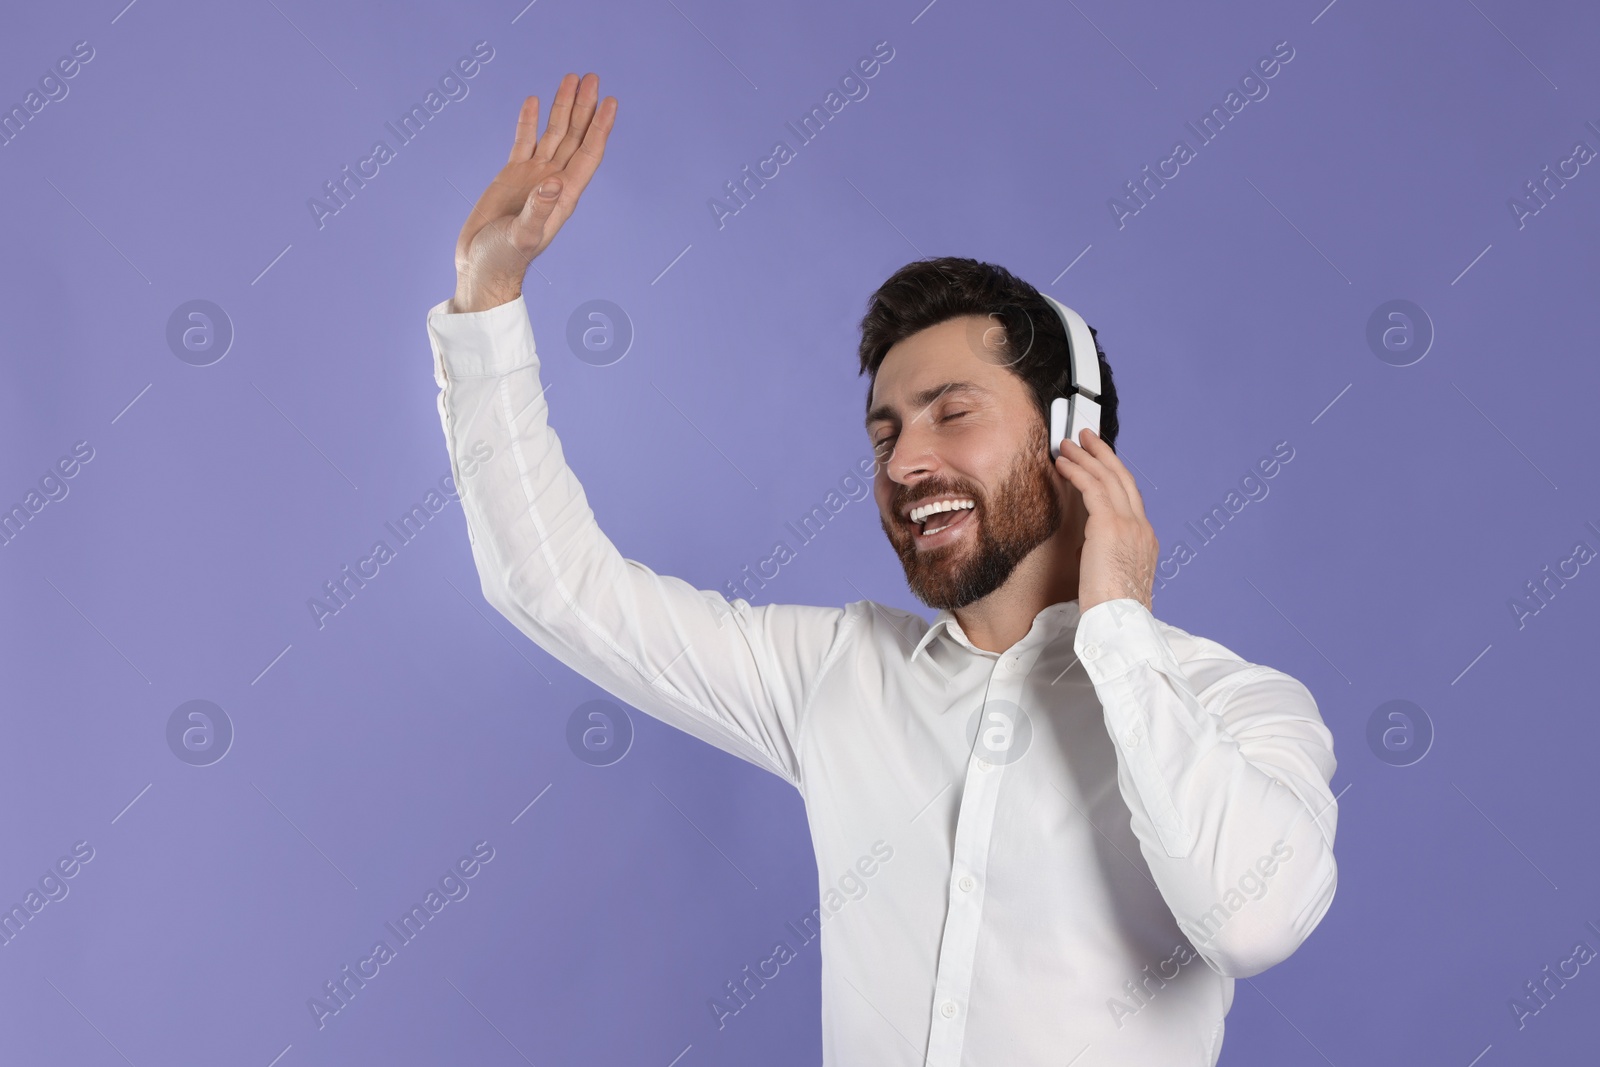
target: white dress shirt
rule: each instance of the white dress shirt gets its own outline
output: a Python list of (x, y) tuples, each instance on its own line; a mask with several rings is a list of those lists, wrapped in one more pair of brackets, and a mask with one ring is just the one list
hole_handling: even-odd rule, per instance
[[(1318, 925), (1336, 893), (1333, 741), (1308, 690), (1294, 678), (1157, 619), (1134, 599), (1106, 601), (1081, 614), (1077, 600), (1044, 608), (1025, 637), (1001, 654), (975, 648), (947, 610), (930, 625), (918, 615), (863, 599), (841, 608), (733, 601), (623, 557), (597, 524), (548, 418), (527, 310), (521, 298), (483, 312), (448, 314), (446, 300), (428, 312), (442, 420), (483, 592), (489, 603), (548, 653), (631, 706), (788, 780), (804, 798), (819, 876), (819, 912), (792, 929), (791, 949), (821, 932), (823, 1057), (826, 1067), (1061, 1067), (1214, 1065), (1237, 979), (1286, 959)], [(760, 989), (763, 965), (724, 990), (729, 1012)]]

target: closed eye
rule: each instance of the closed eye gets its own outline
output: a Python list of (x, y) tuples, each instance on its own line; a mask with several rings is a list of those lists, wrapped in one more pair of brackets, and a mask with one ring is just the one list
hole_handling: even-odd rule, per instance
[[(898, 433), (890, 433), (877, 440), (875, 443), (876, 447), (882, 447), (890, 443), (898, 437)], [(960, 411), (946, 414), (935, 420), (940, 423), (964, 416), (970, 412), (965, 411)]]

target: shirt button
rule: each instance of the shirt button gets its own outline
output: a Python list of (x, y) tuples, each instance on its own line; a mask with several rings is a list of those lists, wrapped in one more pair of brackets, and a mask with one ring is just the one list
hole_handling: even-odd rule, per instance
[(974, 880), (969, 876), (963, 876), (958, 883), (961, 890), (965, 892), (970, 892), (973, 888), (975, 884)]
[(1003, 661), (1005, 669), (1008, 673), (1015, 674), (1021, 673), (1023, 669), (1020, 659), (1013, 656), (1008, 656)]
[(1124, 734), (1124, 740), (1127, 746), (1131, 748), (1136, 748), (1141, 744), (1144, 734), (1143, 728), (1139, 726), (1135, 726)]
[(977, 762), (977, 764), (980, 770), (987, 771), (992, 768), (992, 761), (987, 757), (980, 757)]
[(1081, 657), (1085, 660), (1093, 660), (1098, 658), (1101, 651), (1100, 646), (1096, 643), (1091, 642), (1085, 645), (1082, 650)]
[(941, 1005), (940, 1011), (942, 1015), (947, 1018), (951, 1018), (956, 1014), (957, 1008), (956, 1004), (952, 1001), (947, 1001)]

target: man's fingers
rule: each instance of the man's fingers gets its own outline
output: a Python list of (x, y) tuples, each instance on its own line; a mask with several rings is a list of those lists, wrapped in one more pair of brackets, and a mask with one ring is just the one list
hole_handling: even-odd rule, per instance
[[(537, 188), (531, 191), (526, 201), (524, 216), (527, 222), (519, 221), (519, 225), (527, 225), (542, 243), (547, 244), (575, 210), (578, 201), (601, 161), (607, 137), (614, 124), (617, 105), (615, 98), (607, 98), (595, 111), (594, 121), (587, 123), (587, 131), (575, 153), (559, 173), (550, 175), (545, 181), (560, 181), (560, 188), (556, 197), (548, 201), (539, 196)], [(534, 219), (538, 219), (537, 228), (532, 224)]]
[(1109, 493), (1119, 508), (1125, 508), (1128, 512), (1142, 515), (1142, 507), (1136, 504), (1137, 490), (1132, 478), (1110, 447), (1091, 430), (1084, 438), (1090, 443), (1087, 447), (1074, 441), (1078, 449), (1070, 455), (1091, 470), (1096, 477), (1106, 482)]
[(580, 144), (561, 172), (563, 184), (561, 203), (566, 210), (570, 211), (596, 171), (602, 159), (607, 139), (614, 125), (617, 103), (614, 97), (608, 97), (599, 106)]
[(550, 161), (557, 166), (564, 166), (577, 150), (584, 139), (596, 110), (598, 99), (598, 76), (590, 72), (580, 79), (573, 109), (569, 119), (566, 132)]
[(1082, 446), (1068, 439), (1068, 444), (1062, 448), (1061, 458), (1066, 459), (1069, 465), (1082, 470), (1091, 477), (1106, 499), (1115, 510), (1133, 514), (1134, 510), (1123, 483), (1108, 466)]
[(579, 82), (578, 76), (569, 72), (561, 80), (544, 134), (540, 139), (532, 157), (535, 161), (546, 162), (553, 158), (567, 132)]
[(1092, 514), (1104, 508), (1116, 510), (1116, 503), (1111, 500), (1104, 481), (1082, 465), (1073, 463), (1064, 448), (1057, 467), (1058, 472), (1077, 488), (1083, 498), (1088, 511)]
[(530, 96), (525, 99), (519, 113), (514, 141), (508, 159), (508, 163), (515, 163), (528, 160), (532, 155), (538, 139), (539, 100), (537, 96)]
[(1135, 514), (1143, 519), (1144, 515), (1141, 498), (1134, 478), (1115, 451), (1097, 434), (1092, 434), (1090, 447), (1087, 451), (1101, 461), (1104, 465), (1120, 482)]

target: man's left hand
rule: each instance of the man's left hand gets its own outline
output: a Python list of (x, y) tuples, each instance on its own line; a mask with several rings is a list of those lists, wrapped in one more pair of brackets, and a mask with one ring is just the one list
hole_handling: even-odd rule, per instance
[(1068, 479), (1080, 493), (1088, 511), (1079, 570), (1079, 614), (1104, 601), (1125, 598), (1135, 599), (1151, 611), (1153, 580), (1160, 545), (1144, 512), (1142, 500), (1133, 478), (1113, 449), (1089, 428), (1081, 432), (1084, 446), (1066, 437), (1055, 463), (1057, 472)]

